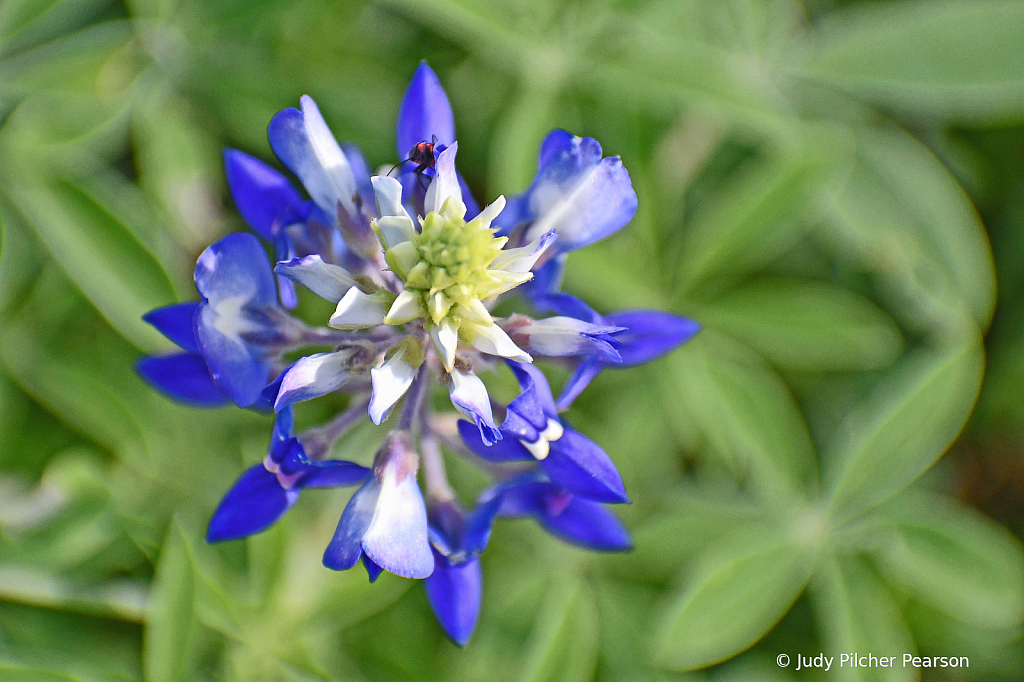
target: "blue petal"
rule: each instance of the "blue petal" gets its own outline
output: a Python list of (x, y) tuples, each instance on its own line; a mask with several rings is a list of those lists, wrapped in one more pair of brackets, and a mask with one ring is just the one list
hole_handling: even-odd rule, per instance
[(286, 178), (266, 163), (237, 150), (224, 149), (224, 161), (228, 185), (240, 214), (253, 229), (268, 241), (273, 241), (279, 229), (285, 225), (300, 219), (303, 201), (298, 193)]
[[(547, 379), (541, 371), (533, 364), (520, 363), (513, 361), (507, 361), (507, 365), (512, 369), (525, 395), (532, 385), (534, 391), (532, 399), (536, 401), (536, 406), (549, 418), (557, 419), (557, 411)], [(531, 422), (539, 429), (546, 427), (546, 420), (540, 422), (538, 418), (534, 417), (535, 421)], [(511, 405), (517, 405), (516, 401), (513, 401)]]
[(365, 569), (366, 569), (370, 583), (374, 583), (379, 576), (383, 569), (375, 563), (364, 554), (361, 557)]
[(277, 298), (276, 285), (266, 254), (259, 242), (253, 235), (245, 233), (231, 233), (207, 248), (198, 258), (195, 273), (195, 281), (200, 294), (212, 305), (226, 298), (241, 297), (248, 305), (275, 305)]
[(349, 461), (331, 460), (321, 462), (307, 460), (303, 466), (303, 474), (296, 487), (303, 488), (307, 487), (326, 488), (349, 486), (365, 481), (372, 472), (367, 468)]
[(564, 541), (592, 549), (606, 551), (622, 551), (631, 549), (631, 541), (628, 532), (613, 514), (600, 503), (573, 496), (554, 484), (539, 480), (536, 474), (528, 473), (508, 482), (496, 486), (481, 496), (482, 500), (496, 496), (501, 498), (500, 515), (504, 517), (533, 516), (547, 530)]
[(405, 159), (416, 144), (425, 141), (430, 143), (435, 135), (439, 143), (448, 146), (455, 141), (455, 133), (453, 115), (447, 96), (436, 75), (424, 60), (419, 66), (408, 86), (402, 101), (398, 116), (396, 139), (398, 158)]
[(637, 198), (628, 173), (618, 157), (601, 158), (601, 146), (592, 138), (572, 137), (565, 130), (550, 133), (541, 148), (538, 173), (529, 191), (529, 210), (534, 221), (524, 238), (526, 242), (554, 228), (559, 236), (555, 247), (561, 251), (572, 251), (604, 238), (624, 227), (633, 217), (637, 208)]
[(429, 576), (434, 569), (434, 561), (428, 538), (428, 526), (425, 505), (414, 472), (401, 472), (398, 463), (389, 467), (385, 466), (375, 513), (362, 539), (362, 548), (366, 555), (383, 569), (403, 577), (419, 579)]
[(192, 353), (183, 353), (175, 355), (160, 357), (145, 357), (138, 360), (135, 366), (136, 371), (148, 384), (172, 398), (182, 402), (202, 407), (212, 407), (222, 405), (230, 401), (229, 395), (215, 383), (202, 356)]
[(354, 178), (357, 191), (364, 205), (373, 208), (376, 200), (370, 178), (372, 174), (369, 165), (358, 146), (352, 143), (342, 143), (342, 150), (348, 160)]
[(614, 503), (624, 503), (629, 501), (620, 476), (613, 462), (601, 448), (584, 436), (573, 430), (566, 428), (560, 439), (550, 442), (550, 451), (547, 457), (540, 461), (540, 466), (552, 481), (574, 495), (601, 502)]
[(487, 546), (494, 521), (501, 507), (501, 498), (496, 496), (492, 499), (480, 502), (467, 519), (462, 540), (462, 548), (468, 556), (474, 556), (480, 554)]
[(260, 399), (262, 391), (267, 383), (271, 369), (271, 362), (259, 356), (259, 351), (243, 341), (237, 336), (225, 336), (218, 328), (217, 316), (212, 307), (202, 306), (197, 317), (196, 331), (199, 342), (210, 373), (214, 379), (228, 394), (235, 403), (243, 407), (252, 405)]
[(346, 570), (352, 568), (359, 560), (362, 553), (361, 542), (372, 520), (380, 492), (380, 484), (371, 476), (353, 495), (346, 506), (335, 532), (323, 555), (323, 565), (334, 570)]
[(470, 221), (479, 215), (480, 211), (479, 205), (473, 196), (468, 185), (460, 173), (457, 172), (458, 181), (461, 189), (463, 203), (466, 207), (466, 213), (464, 217), (465, 221)]
[(268, 126), (268, 135), (271, 147), (284, 164), (299, 177), (311, 197), (328, 216), (336, 215), (338, 203), (342, 204), (350, 214), (355, 214), (353, 198), (356, 192), (356, 182), (347, 158), (328, 129), (315, 103), (307, 96), (302, 96), (302, 110), (288, 108), (275, 115)]
[(436, 568), (423, 582), (427, 598), (438, 621), (448, 636), (461, 647), (466, 645), (476, 626), (480, 610), (482, 591), (482, 575), (478, 559), (474, 558), (460, 564), (448, 566), (442, 557), (435, 553)]
[(564, 387), (556, 405), (560, 411), (567, 410), (576, 398), (602, 370), (609, 365), (597, 358), (591, 357), (583, 360), (576, 368)]
[(284, 374), (275, 403), (275, 410), (279, 411), (292, 404), (322, 396), (335, 390), (351, 377), (348, 363), (351, 357), (351, 352), (346, 350), (329, 353), (318, 353), (303, 357), (292, 364)]
[(537, 518), (546, 530), (566, 542), (599, 551), (627, 551), (633, 548), (630, 536), (616, 516), (599, 503), (574, 496), (565, 508), (558, 515), (542, 515)]
[(495, 441), (489, 445), (484, 442), (479, 428), (466, 420), (458, 420), (458, 426), (459, 432), (465, 444), (476, 454), (484, 459), (497, 462), (510, 461), (533, 460), (532, 454), (515, 438), (505, 438)]
[(299, 496), (298, 490), (285, 490), (280, 484), (276, 476), (265, 469), (262, 463), (247, 470), (225, 496), (212, 517), (207, 535), (207, 542), (214, 542), (242, 538), (264, 530), (277, 521), (292, 505)]
[(200, 304), (196, 302), (186, 302), (155, 309), (144, 315), (142, 319), (153, 326), (166, 337), (184, 350), (194, 353), (200, 353), (195, 337), (193, 323), (196, 311)]
[(289, 450), (294, 440), (291, 436), (293, 425), (293, 410), (289, 408), (278, 413), (275, 418), (271, 441), (268, 451), (268, 455), (272, 461), (279, 463), (283, 461)]
[(690, 339), (701, 329), (699, 322), (665, 312), (656, 310), (619, 311), (606, 317), (610, 324), (628, 328), (614, 337), (622, 344), (619, 350), (622, 360), (621, 367), (633, 366), (651, 361), (672, 351)]

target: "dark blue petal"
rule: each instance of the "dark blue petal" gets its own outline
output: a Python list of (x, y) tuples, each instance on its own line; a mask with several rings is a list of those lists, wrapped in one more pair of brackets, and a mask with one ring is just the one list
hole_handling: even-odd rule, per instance
[(567, 410), (575, 399), (608, 364), (595, 357), (589, 357), (579, 363), (564, 387), (556, 405), (560, 411)]
[(459, 420), (458, 427), (460, 435), (467, 446), (477, 455), (487, 460), (496, 462), (509, 461), (532, 460), (532, 455), (514, 438), (505, 438), (496, 441), (489, 445), (484, 442), (481, 436), (480, 430), (476, 425), (464, 420)]
[[(510, 360), (506, 362), (512, 370), (525, 394), (530, 387), (534, 389), (530, 399), (535, 401), (535, 407), (540, 409), (548, 418), (557, 419), (557, 411), (547, 379), (539, 369), (533, 364), (520, 363)], [(546, 419), (542, 422), (538, 421), (532, 421), (537, 428), (541, 430), (546, 426)], [(510, 406), (517, 404), (515, 400)], [(519, 412), (525, 416), (526, 412)]]
[(631, 220), (637, 209), (637, 198), (628, 173), (617, 157), (601, 158), (602, 149), (595, 139), (574, 137), (563, 131), (553, 131), (543, 143), (539, 157), (539, 169), (529, 191), (529, 209), (534, 221), (524, 237), (528, 241), (554, 228), (559, 236), (554, 248), (564, 252), (575, 250), (608, 236), (622, 228)]
[(245, 472), (222, 500), (211, 520), (206, 541), (213, 542), (242, 538), (264, 530), (277, 521), (292, 505), (299, 496), (298, 490), (285, 490), (280, 484), (276, 476), (265, 469), (263, 464), (258, 464)]
[(596, 325), (605, 325), (609, 322), (582, 300), (567, 293), (556, 292), (543, 295), (534, 296), (531, 300), (535, 307), (542, 312), (552, 311), (557, 314), (581, 320)]
[(200, 304), (196, 302), (188, 302), (155, 309), (144, 315), (142, 319), (153, 326), (170, 340), (183, 349), (195, 353), (200, 353), (195, 337), (193, 323), (195, 313)]
[(303, 201), (298, 193), (286, 178), (266, 163), (237, 150), (224, 149), (225, 169), (229, 188), (239, 211), (243, 218), (256, 232), (269, 241), (273, 241), (279, 229), (299, 215)]
[(303, 472), (297, 486), (301, 488), (308, 487), (330, 488), (354, 485), (363, 482), (371, 473), (370, 469), (348, 461), (332, 460), (320, 462), (307, 460), (304, 465)]
[(442, 557), (435, 552), (435, 568), (432, 574), (424, 579), (424, 588), (429, 602), (438, 621), (448, 636), (459, 646), (465, 646), (476, 626), (480, 610), (482, 591), (482, 575), (478, 559), (474, 558), (460, 564), (448, 566)]
[(381, 567), (376, 564), (364, 554), (362, 554), (361, 559), (365, 569), (366, 569), (370, 583), (374, 583), (383, 570)]
[(145, 357), (138, 360), (135, 366), (136, 371), (148, 384), (172, 398), (185, 403), (202, 407), (212, 407), (222, 405), (230, 401), (229, 395), (215, 383), (202, 356), (192, 353), (183, 353), (175, 355), (160, 357)]
[(550, 451), (547, 457), (540, 461), (540, 466), (552, 481), (574, 495), (601, 502), (614, 503), (624, 503), (629, 501), (620, 476), (615, 466), (603, 449), (576, 431), (566, 428), (561, 438), (550, 442)]
[(296, 441), (291, 435), (293, 426), (293, 411), (290, 407), (276, 414), (271, 441), (268, 451), (268, 455), (271, 460), (279, 464), (284, 460), (290, 449)]
[(430, 143), (435, 135), (439, 143), (450, 146), (455, 140), (455, 133), (453, 115), (447, 96), (436, 75), (424, 61), (419, 66), (408, 86), (399, 110), (396, 135), (397, 152), (400, 159), (405, 159), (416, 144), (425, 141)]
[(462, 548), (466, 555), (473, 556), (480, 554), (487, 546), (494, 521), (501, 507), (501, 501), (500, 496), (494, 496), (492, 499), (480, 502), (467, 519), (462, 540)]
[(371, 476), (353, 495), (346, 506), (335, 532), (323, 556), (323, 565), (334, 570), (346, 570), (352, 568), (359, 560), (362, 553), (361, 543), (373, 517), (380, 491), (380, 484)]
[(505, 209), (491, 222), (491, 227), (496, 230), (496, 236), (507, 236), (516, 228), (532, 219), (529, 210), (529, 195), (527, 191), (521, 194), (507, 199)]
[(656, 310), (635, 310), (618, 312), (607, 316), (607, 321), (611, 324), (628, 328), (614, 337), (622, 344), (619, 350), (622, 360), (621, 367), (633, 366), (654, 360), (670, 352), (689, 340), (701, 329), (699, 322), (665, 312)]
[(599, 503), (574, 496), (558, 515), (539, 515), (538, 519), (544, 528), (563, 541), (590, 549), (602, 551), (626, 551), (632, 548), (631, 537), (616, 516)]

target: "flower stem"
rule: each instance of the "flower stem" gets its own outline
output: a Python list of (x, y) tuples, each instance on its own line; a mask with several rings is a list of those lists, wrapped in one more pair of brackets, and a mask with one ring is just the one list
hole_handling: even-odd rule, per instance
[(398, 426), (400, 430), (411, 431), (423, 406), (429, 375), (426, 362), (424, 361), (406, 394)]
[(332, 420), (318, 427), (311, 428), (299, 436), (308, 457), (312, 460), (323, 460), (332, 449), (338, 439), (365, 416), (369, 405), (369, 398), (365, 398), (356, 402)]
[(421, 446), (424, 475), (428, 498), (440, 502), (446, 502), (456, 498), (448, 480), (441, 450), (436, 438), (431, 435), (426, 435), (421, 440)]

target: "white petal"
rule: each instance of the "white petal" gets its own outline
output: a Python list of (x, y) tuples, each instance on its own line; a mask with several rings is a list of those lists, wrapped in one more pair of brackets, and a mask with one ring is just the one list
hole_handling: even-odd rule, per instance
[(483, 209), (475, 219), (480, 221), (485, 227), (489, 227), (490, 223), (499, 215), (506, 205), (506, 200), (502, 194), (497, 199)]
[(397, 467), (389, 463), (384, 469), (379, 496), (373, 518), (362, 541), (362, 547), (367, 556), (382, 568), (394, 574), (409, 578), (420, 579), (429, 576), (434, 568), (434, 559), (429, 545), (426, 509), (414, 472), (406, 475), (399, 481)]
[(374, 326), (382, 324), (386, 311), (382, 299), (379, 294), (368, 295), (364, 293), (356, 287), (352, 287), (339, 302), (336, 310), (330, 319), (329, 326), (337, 328), (361, 328)]
[(290, 404), (322, 396), (336, 389), (346, 382), (351, 376), (348, 363), (353, 354), (353, 350), (343, 350), (335, 352), (315, 354), (301, 358), (288, 369), (282, 380), (275, 404), (275, 410), (279, 411)]
[(502, 270), (513, 273), (525, 273), (530, 271), (541, 256), (556, 239), (557, 235), (554, 231), (548, 231), (526, 246), (504, 250), (489, 264), (489, 269)]
[(397, 179), (387, 176), (371, 176), (371, 181), (377, 201), (379, 213), (382, 217), (391, 216), (410, 218), (402, 203), (402, 185)]
[(476, 333), (471, 345), (482, 352), (508, 358), (522, 362), (532, 362), (532, 357), (517, 346), (497, 324), (487, 325), (475, 325), (474, 329)]
[(398, 296), (392, 305), (384, 319), (385, 324), (401, 324), (417, 318), (422, 317), (424, 313), (421, 307), (421, 300), (419, 295), (410, 290), (403, 290)]
[(444, 318), (440, 324), (431, 329), (430, 334), (435, 347), (440, 355), (443, 363), (446, 370), (450, 372), (454, 366), (455, 359), (458, 342), (458, 331), (448, 318)]
[(323, 298), (336, 303), (341, 300), (351, 287), (355, 286), (355, 281), (347, 270), (336, 265), (325, 263), (319, 255), (311, 255), (306, 257), (278, 263), (275, 268), (275, 272), (303, 285)]
[(387, 416), (394, 404), (405, 394), (416, 375), (416, 368), (404, 361), (404, 352), (400, 351), (380, 367), (371, 370), (371, 376), (373, 392), (369, 406), (369, 415), (374, 424), (380, 424)]
[(356, 213), (352, 198), (356, 192), (354, 175), (347, 159), (325, 122), (315, 102), (308, 96), (304, 95), (300, 100), (307, 137), (320, 164), (332, 181), (337, 194), (337, 198), (352, 216)]
[(410, 241), (415, 238), (416, 234), (412, 221), (406, 216), (386, 216), (376, 221), (387, 248), (392, 248), (401, 243)]
[(488, 393), (484, 384), (473, 372), (450, 371), (451, 381), (449, 388), (449, 394), (454, 407), (461, 413), (476, 422), (478, 418), (489, 426), (494, 427), (493, 417)]
[(424, 203), (424, 210), (428, 212), (441, 210), (448, 198), (454, 198), (462, 203), (462, 194), (455, 168), (455, 158), (457, 151), (457, 141), (439, 154), (435, 161), (435, 176), (428, 188)]

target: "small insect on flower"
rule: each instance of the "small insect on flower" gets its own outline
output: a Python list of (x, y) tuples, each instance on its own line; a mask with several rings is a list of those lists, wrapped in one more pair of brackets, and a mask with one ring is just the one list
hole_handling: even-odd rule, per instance
[[(458, 143), (448, 99), (434, 72), (423, 62), (408, 87), (397, 119), (396, 152), (409, 154), (385, 175), (375, 176), (355, 146), (338, 144), (311, 97), (275, 115), (267, 130), (272, 149), (306, 189), (307, 201), (279, 171), (238, 151), (226, 154), (230, 189), (243, 217), (277, 252), (273, 268), (256, 236), (235, 233), (220, 240), (201, 255), (194, 277), (203, 300), (161, 308), (144, 318), (182, 349), (177, 355), (141, 359), (137, 370), (150, 384), (177, 400), (208, 407), (228, 402), (278, 414), (266, 459), (245, 471), (214, 512), (207, 540), (229, 541), (261, 532), (282, 518), (305, 489), (356, 486), (323, 557), (325, 567), (344, 571), (362, 562), (372, 582), (382, 570), (423, 581), (428, 600), (443, 629), (458, 645), (466, 645), (480, 617), (483, 573), (478, 557), (486, 548), (495, 519), (529, 516), (563, 541), (598, 551), (627, 551), (630, 535), (607, 506), (630, 501), (610, 454), (562, 420), (561, 414), (603, 367), (639, 365), (669, 352), (696, 334), (699, 324), (659, 311), (610, 312), (606, 317), (559, 288), (567, 254), (622, 229), (634, 216), (638, 199), (619, 157), (603, 157), (598, 141), (554, 130), (541, 145), (537, 176), (527, 191), (510, 199), (498, 196), (481, 210), (455, 166)], [(461, 457), (495, 479), (474, 506), (463, 505), (446, 474), (445, 457)], [(337, 392), (349, 394), (348, 407), (320, 425), (293, 434), (292, 406)], [(355, 462), (332, 458), (336, 442), (365, 417), (390, 432), (376, 451), (352, 452)], [(312, 326), (294, 316), (297, 284), (337, 306), (326, 326)], [(495, 402), (480, 375), (501, 368), (505, 358), (522, 392), (506, 406)], [(552, 359), (576, 366), (557, 403), (545, 375), (530, 363)], [(495, 316), (514, 295), (534, 314), (552, 311), (556, 317)], [(437, 414), (431, 393), (444, 387), (457, 414)]]

